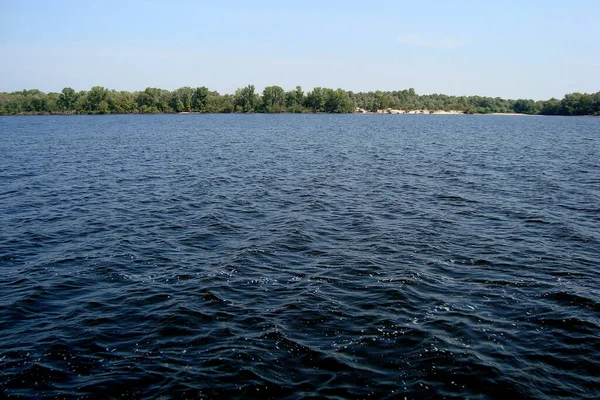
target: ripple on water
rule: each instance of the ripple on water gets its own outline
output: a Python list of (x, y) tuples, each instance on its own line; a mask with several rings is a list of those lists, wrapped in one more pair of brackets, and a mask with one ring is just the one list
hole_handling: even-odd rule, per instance
[(0, 183), (0, 323), (0, 391), (4, 397), (156, 398), (160, 397), (231, 398), (598, 398), (600, 359), (599, 235), (597, 230), (600, 171), (597, 165), (599, 120), (590, 118), (498, 118), (491, 116), (458, 116), (206, 115), (0, 118)]

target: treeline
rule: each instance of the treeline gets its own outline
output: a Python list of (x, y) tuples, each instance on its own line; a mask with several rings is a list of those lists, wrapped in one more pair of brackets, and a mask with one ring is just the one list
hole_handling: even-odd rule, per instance
[(553, 115), (600, 115), (600, 92), (593, 94), (572, 93), (565, 96), (562, 100), (554, 99), (539, 101), (524, 99), (515, 100), (476, 96), (450, 96), (441, 94), (419, 95), (412, 89), (397, 91), (382, 91), (355, 93), (343, 90), (317, 87), (306, 94), (299, 85), (294, 90), (286, 91), (278, 86), (268, 86), (259, 94), (253, 85), (249, 85), (231, 94), (221, 94), (204, 87), (184, 87), (171, 91), (155, 88), (148, 88), (140, 92), (117, 91), (96, 86), (87, 91), (76, 91), (71, 88), (65, 88), (59, 93), (44, 93), (38, 90), (26, 90), (9, 93), (0, 93), (0, 115), (53, 114), (107, 114), (195, 112), (206, 113), (276, 113), (287, 112), (298, 113), (313, 112), (336, 113), (354, 113), (358, 108), (371, 111), (394, 109), (401, 110), (453, 110), (468, 113), (515, 113)]

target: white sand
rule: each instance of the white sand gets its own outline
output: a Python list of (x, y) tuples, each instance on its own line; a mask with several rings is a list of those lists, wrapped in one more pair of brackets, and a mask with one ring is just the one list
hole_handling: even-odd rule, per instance
[(431, 114), (442, 115), (455, 115), (464, 114), (464, 111), (451, 110), (445, 111), (447, 110), (429, 110), (425, 109), (421, 110), (408, 110), (410, 111), (395, 109), (390, 108), (382, 110), (378, 110), (375, 112), (370, 112), (363, 109), (357, 108), (357, 113), (378, 114), (422, 114), (427, 115)]
[[(408, 110), (410, 111), (389, 108), (387, 109), (380, 109), (375, 112), (371, 112), (361, 108), (357, 108), (355, 113), (374, 114), (408, 114), (439, 115), (463, 115), (466, 113), (464, 111), (452, 110), (429, 110), (425, 109), (421, 110)], [(490, 113), (489, 115), (516, 116), (532, 116), (528, 114), (511, 113)]]

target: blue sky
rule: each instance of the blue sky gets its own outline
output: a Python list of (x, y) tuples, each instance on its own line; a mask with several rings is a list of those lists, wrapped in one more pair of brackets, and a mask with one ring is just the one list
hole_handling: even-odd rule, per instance
[(269, 85), (279, 85), (288, 90), (300, 84), (306, 91), (319, 86), (357, 91), (415, 89), (419, 94), (436, 93), (542, 99), (561, 96), (571, 92), (600, 92), (600, 1), (574, 0), (570, 2), (550, 0), (488, 2), (484, 1), (310, 1), (176, 1), (69, 1), (0, 0), (0, 92), (34, 88), (46, 91), (58, 91), (67, 86), (84, 91), (98, 84), (116, 90), (142, 90), (149, 86), (171, 90), (183, 86), (205, 86), (223, 93), (232, 93), (237, 88), (253, 83), (259, 90)]

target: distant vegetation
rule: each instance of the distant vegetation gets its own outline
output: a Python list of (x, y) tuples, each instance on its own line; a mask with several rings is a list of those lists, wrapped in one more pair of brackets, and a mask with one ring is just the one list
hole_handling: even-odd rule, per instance
[(278, 113), (282, 112), (303, 113), (307, 112), (346, 113), (355, 112), (357, 107), (370, 111), (391, 109), (404, 110), (454, 110), (469, 113), (515, 113), (553, 115), (600, 115), (600, 92), (593, 94), (572, 93), (565, 96), (562, 100), (554, 99), (539, 101), (524, 99), (513, 100), (476, 96), (450, 96), (441, 94), (419, 95), (412, 89), (387, 92), (380, 91), (361, 93), (317, 87), (305, 94), (300, 86), (288, 92), (278, 86), (267, 86), (260, 95), (252, 84), (236, 90), (235, 94), (220, 94), (205, 87), (192, 88), (184, 87), (171, 91), (155, 88), (149, 88), (138, 92), (116, 91), (96, 86), (87, 91), (76, 92), (73, 88), (64, 88), (61, 93), (44, 93), (38, 90), (26, 90), (9, 93), (0, 93), (0, 115), (55, 114), (107, 114), (192, 112), (211, 113)]

